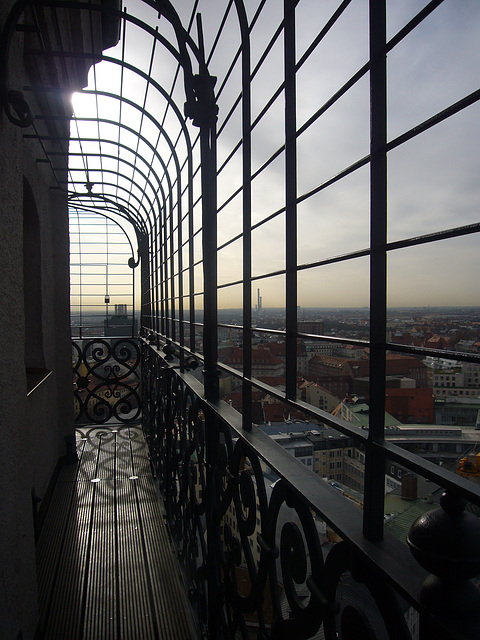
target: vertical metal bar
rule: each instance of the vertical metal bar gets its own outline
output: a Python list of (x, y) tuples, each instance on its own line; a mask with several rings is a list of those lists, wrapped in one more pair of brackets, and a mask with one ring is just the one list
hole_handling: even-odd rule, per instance
[(380, 540), (383, 536), (385, 457), (377, 448), (371, 447), (369, 443), (382, 442), (384, 438), (386, 349), (386, 289), (387, 275), (386, 252), (387, 230), (387, 168), (386, 145), (387, 138), (386, 81), (386, 7), (385, 0), (370, 0), (370, 89), (371, 111), (370, 182), (371, 214), (370, 301), (370, 412), (369, 435), (366, 451), (364, 499), (364, 518), (363, 527), (364, 535), (371, 540)]
[(175, 417), (175, 400), (173, 396), (173, 385), (174, 385), (172, 368), (168, 366), (164, 366), (161, 371), (165, 377), (165, 384), (167, 391), (165, 395), (165, 399), (166, 409), (165, 413), (166, 417), (166, 424), (162, 426), (165, 440), (164, 445), (165, 466), (166, 468), (164, 481), (165, 485), (166, 504), (167, 518), (171, 521), (173, 514), (172, 506), (174, 502), (172, 486), (175, 477), (173, 457), (173, 433)]
[[(134, 333), (135, 325), (135, 296), (136, 292), (135, 283), (136, 278), (135, 277), (135, 270), (136, 269), (132, 268), (132, 318), (131, 333), (131, 337), (134, 338), (135, 336), (135, 331)], [(127, 310), (127, 315), (128, 313), (128, 308)], [(128, 314), (127, 317), (128, 319)]]
[(151, 328), (151, 294), (152, 290), (150, 268), (148, 244), (148, 237), (142, 233), (139, 237), (140, 266), (141, 272), (141, 295), (142, 299), (141, 310), (141, 326)]
[(242, 425), (244, 429), (251, 430), (252, 424), (252, 387), (250, 381), (252, 373), (252, 294), (251, 267), (252, 259), (251, 224), (251, 93), (250, 70), (250, 43), (247, 18), (243, 0), (235, 0), (241, 32), (242, 50), (242, 136), (243, 142), (242, 149), (243, 215), (243, 360), (242, 405)]
[(155, 222), (155, 263), (154, 267), (155, 299), (155, 330), (157, 333), (157, 337), (162, 330), (160, 323), (160, 317), (163, 316), (163, 308), (162, 281), (161, 277), (162, 273), (162, 262), (163, 248), (161, 238), (161, 218), (162, 212), (160, 211)]
[(151, 249), (155, 254), (155, 258), (151, 257), (150, 259), (152, 267), (152, 270), (150, 274), (151, 297), (151, 301), (150, 305), (152, 317), (151, 328), (155, 330), (158, 334), (158, 300), (159, 296), (158, 285), (158, 275), (157, 271), (159, 250), (158, 245), (158, 217), (154, 221), (154, 225), (150, 232), (152, 234), (151, 241)]
[(158, 291), (159, 308), (158, 323), (158, 333), (165, 335), (165, 328), (164, 324), (165, 312), (165, 306), (166, 302), (165, 297), (164, 283), (165, 279), (165, 257), (164, 226), (164, 220), (166, 201), (165, 204), (159, 215), (158, 220), (158, 251), (157, 280), (159, 284)]
[(170, 275), (169, 279), (170, 287), (169, 285), (170, 301), (170, 336), (172, 340), (176, 340), (175, 313), (175, 286), (174, 282), (175, 274), (175, 263), (174, 238), (173, 195), (171, 189), (169, 191), (169, 201), (170, 203), (168, 215), (169, 223), (169, 232), (170, 258)]
[[(201, 129), (202, 195), (204, 294), (204, 323), (203, 334), (204, 356), (204, 393), (206, 399), (215, 402), (219, 400), (219, 381), (217, 365), (218, 352), (217, 335), (218, 314), (217, 309), (217, 222), (216, 199), (216, 128), (214, 124)], [(206, 441), (207, 522), (208, 590), (208, 623), (209, 638), (222, 638), (220, 631), (219, 603), (220, 593), (219, 531), (218, 512), (219, 486), (218, 471), (219, 427), (217, 418), (211, 413), (207, 411), (205, 435)]]
[(157, 245), (156, 234), (153, 229), (149, 232), (152, 234), (149, 243), (149, 253), (147, 254), (149, 263), (149, 268), (147, 276), (148, 277), (149, 297), (150, 301), (149, 308), (149, 312), (150, 316), (149, 321), (149, 327), (153, 329), (155, 328), (154, 311), (157, 299), (157, 290), (154, 284), (155, 280), (154, 265), (155, 256), (157, 255)]
[[(202, 198), (202, 236), (204, 287), (204, 320), (203, 335), (204, 357), (204, 393), (206, 400), (217, 402), (219, 398), (218, 357), (217, 263), (217, 180), (216, 157), (216, 109), (213, 96), (214, 79), (206, 74), (198, 77), (198, 94), (204, 102), (201, 106), (202, 112), (200, 118), (200, 138)], [(208, 633), (210, 638), (221, 638), (221, 601), (220, 586), (221, 582), (218, 502), (220, 490), (220, 483), (218, 475), (219, 436), (220, 431), (218, 418), (208, 409), (205, 414), (206, 490), (207, 571), (208, 612), (207, 616)], [(204, 59), (203, 37), (201, 17), (197, 15), (198, 36), (202, 58)]]
[[(180, 173), (178, 173), (177, 182), (179, 187), (177, 190), (177, 243), (178, 257), (177, 261), (178, 267), (178, 275), (179, 279), (178, 286), (178, 315), (179, 320), (178, 337), (181, 347), (185, 346), (184, 329), (184, 311), (183, 288), (183, 244), (182, 221), (181, 191), (180, 186)], [(181, 370), (183, 370), (185, 353), (182, 347), (180, 350), (180, 362)]]
[(296, 89), (295, 66), (295, 0), (284, 0), (284, 57), (285, 79), (285, 201), (286, 209), (285, 213), (286, 253), (286, 390), (286, 397), (293, 400), (296, 394), (297, 314), (297, 213), (296, 197), (297, 193), (296, 158)]
[(205, 433), (206, 467), (206, 489), (207, 493), (206, 508), (207, 554), (208, 561), (207, 572), (208, 616), (207, 621), (209, 637), (213, 639), (222, 638), (221, 627), (221, 621), (222, 599), (220, 590), (221, 580), (220, 549), (221, 549), (219, 511), (218, 506), (220, 491), (220, 480), (218, 472), (219, 437), (219, 423), (217, 418), (212, 412), (207, 411), (205, 416), (206, 424)]
[(215, 123), (201, 124), (200, 137), (201, 142), (202, 188), (202, 236), (204, 287), (204, 322), (203, 335), (204, 357), (204, 390), (206, 399), (215, 402), (219, 399), (219, 385), (217, 363), (218, 354), (217, 335), (218, 316), (217, 305), (217, 207), (216, 184), (216, 128)]
[[(144, 308), (142, 326), (152, 328), (153, 305), (155, 304), (155, 293), (153, 287), (152, 259), (151, 255), (155, 250), (155, 239), (151, 228), (149, 233), (148, 229), (142, 237), (141, 242), (145, 242), (147, 247), (144, 251), (145, 259), (148, 263), (148, 266), (144, 269), (142, 269), (142, 279), (142, 299), (146, 306), (147, 300), (150, 304)], [(149, 318), (147, 323), (146, 317)]]
[(194, 265), (195, 258), (194, 247), (194, 225), (193, 202), (193, 174), (191, 154), (189, 152), (188, 167), (188, 231), (189, 235), (188, 242), (189, 268), (188, 267), (189, 279), (189, 296), (190, 318), (190, 351), (196, 352), (196, 346), (195, 335), (196, 331), (195, 324), (195, 288)]
[(168, 336), (168, 320), (169, 310), (168, 287), (168, 255), (167, 232), (167, 217), (166, 204), (162, 213), (160, 228), (160, 241), (162, 250), (160, 262), (162, 287), (161, 300), (162, 309), (161, 312), (161, 327), (160, 331), (163, 336)]

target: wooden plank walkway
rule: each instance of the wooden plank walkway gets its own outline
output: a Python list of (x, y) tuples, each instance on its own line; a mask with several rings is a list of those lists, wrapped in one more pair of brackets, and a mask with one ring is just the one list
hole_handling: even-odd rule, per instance
[(37, 563), (40, 615), (38, 636), (43, 640), (192, 640), (196, 638), (191, 621), (190, 609), (181, 582), (178, 562), (174, 555), (151, 473), (145, 441), (140, 427), (119, 425), (77, 429), (78, 463), (63, 467), (55, 487), (37, 546)]

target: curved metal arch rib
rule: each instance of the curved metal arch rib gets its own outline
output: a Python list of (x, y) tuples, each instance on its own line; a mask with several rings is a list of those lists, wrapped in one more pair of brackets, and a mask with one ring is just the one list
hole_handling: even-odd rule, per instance
[[(173, 185), (177, 184), (177, 191), (178, 201), (181, 206), (181, 168), (175, 146), (163, 127), (152, 115), (137, 104), (125, 97), (116, 95), (105, 91), (97, 91), (87, 90), (82, 92), (85, 94), (94, 94), (114, 98), (138, 110), (149, 119), (166, 141), (170, 151), (170, 157), (174, 161), (176, 172), (176, 179), (172, 180), (168, 171), (168, 166), (158, 152), (156, 147), (144, 136), (139, 132), (123, 123), (105, 119), (91, 118), (90, 121), (97, 121), (109, 124), (114, 124), (138, 137), (144, 144), (150, 148), (154, 157), (158, 160), (162, 167), (169, 189), (171, 193), (173, 189)], [(131, 148), (117, 141), (106, 139), (99, 139), (99, 142), (105, 142), (121, 148), (139, 158), (146, 164), (145, 159)], [(188, 130), (185, 129), (187, 135), (186, 139), (188, 172), (189, 184), (192, 171), (192, 150)], [(157, 184), (160, 184), (161, 180), (154, 170), (153, 165), (149, 164), (148, 168), (155, 175)], [(88, 118), (76, 117), (77, 121), (87, 121)], [(103, 152), (102, 156), (107, 156)]]
[[(138, 105), (138, 104), (122, 95), (121, 96), (104, 91), (94, 91), (86, 89), (81, 92), (84, 94), (89, 94), (94, 93), (101, 96), (110, 97), (117, 99), (122, 103), (127, 104), (133, 108), (138, 109), (143, 115), (147, 117), (158, 130), (165, 140), (171, 152), (171, 156), (176, 164), (177, 174), (180, 177), (180, 165), (178, 161), (178, 155), (175, 150), (175, 145), (160, 122), (148, 111)], [(185, 141), (187, 150), (187, 159), (191, 165), (192, 146), (188, 130), (182, 128), (186, 133)], [(155, 149), (155, 155), (158, 156), (159, 161), (162, 162), (162, 159)], [(164, 98), (167, 96), (162, 94)]]
[[(145, 2), (172, 24), (177, 40), (178, 50), (155, 29), (140, 19), (123, 11), (101, 5), (96, 6), (83, 2), (69, 2), (68, 7), (110, 14), (126, 22), (131, 22), (142, 29), (162, 45), (174, 58), (183, 70), (186, 96), (185, 111), (186, 117), (198, 118), (199, 108), (199, 100), (205, 101), (204, 84), (198, 97), (199, 84), (193, 74), (189, 51), (198, 63), (199, 69), (204, 76), (208, 75), (203, 53), (197, 46), (182, 25), (179, 17), (170, 2), (157, 0)], [(62, 8), (67, 6), (66, 2), (51, 0), (17, 0), (13, 7), (4, 27), (0, 51), (3, 74), (2, 86), (3, 106), (10, 120), (20, 126), (28, 126), (34, 117), (22, 95), (25, 113), (22, 122), (11, 115), (11, 102), (6, 96), (10, 94), (8, 82), (8, 61), (11, 38), (22, 15), (30, 4)], [(130, 63), (101, 54), (89, 53), (81, 54), (65, 51), (42, 51), (39, 55), (84, 58), (91, 60), (103, 61), (118, 65), (138, 75), (157, 91), (167, 102), (178, 121), (186, 145), (188, 172), (190, 178), (192, 173), (192, 147), (184, 116), (173, 99), (162, 86), (150, 76)], [(86, 90), (86, 92), (113, 97), (141, 111), (157, 128), (167, 143), (177, 171), (177, 181), (171, 181), (165, 163), (161, 164), (171, 191), (172, 183), (177, 182), (177, 203), (180, 208), (182, 200), (180, 161), (175, 151), (175, 146), (168, 137), (158, 121), (139, 105), (124, 96), (106, 92)], [(208, 102), (214, 103), (213, 92)], [(189, 195), (190, 207), (194, 199)], [(159, 159), (159, 154), (152, 150), (155, 156)]]
[[(187, 153), (187, 168), (189, 179), (192, 174), (192, 147), (189, 133), (185, 123), (185, 120), (176, 104), (170, 97), (163, 87), (144, 72), (127, 63), (109, 56), (102, 56), (101, 61), (108, 62), (125, 68), (135, 73), (148, 83), (153, 86), (166, 101), (171, 108), (177, 119), (184, 137)], [(87, 90), (81, 93), (93, 95), (100, 95), (117, 99), (129, 105), (143, 113), (158, 129), (168, 146), (177, 171), (178, 195), (182, 193), (180, 180), (181, 170), (175, 146), (161, 125), (151, 114), (134, 102), (124, 97), (109, 92), (101, 91)], [(82, 121), (102, 122), (106, 124), (111, 124), (122, 128), (136, 136), (149, 147), (154, 155), (161, 163), (165, 171), (166, 180), (170, 183), (167, 167), (157, 150), (141, 133), (118, 121), (99, 118), (84, 118), (76, 116), (75, 120)], [(52, 52), (52, 56), (75, 57), (73, 53)], [(84, 141), (89, 140), (97, 142), (96, 138), (81, 138), (77, 140)], [(117, 141), (104, 139), (114, 145), (121, 146)], [(133, 152), (132, 148), (127, 148), (128, 152)], [(75, 141), (75, 136), (69, 139)], [(177, 202), (181, 203), (180, 196)], [(90, 155), (85, 152), (85, 156)]]
[[(115, 213), (132, 224), (137, 234), (148, 234), (149, 230), (144, 223), (143, 217), (139, 221), (131, 211), (133, 211), (127, 200), (117, 194), (115, 198), (111, 198), (102, 193), (84, 193), (74, 192), (69, 195), (69, 204), (75, 199), (79, 201), (72, 206), (82, 206), (91, 209), (95, 207), (93, 200), (97, 199), (116, 209)], [(79, 181), (72, 184), (83, 184), (83, 182)], [(100, 204), (102, 209), (105, 205)]]
[[(144, 232), (147, 233), (146, 221), (140, 216), (136, 216), (128, 202), (127, 204), (118, 205), (120, 215), (127, 218), (135, 227)], [(165, 193), (161, 185), (154, 191), (152, 183), (149, 182), (145, 173), (141, 170), (137, 168), (138, 172), (152, 190), (159, 209), (166, 206), (165, 199), (166, 201)], [(89, 198), (93, 196), (99, 196), (108, 199), (105, 194), (94, 194), (93, 190), (87, 193), (75, 192), (70, 195), (78, 199), (85, 198)], [(131, 169), (135, 168), (133, 163), (123, 158), (118, 161)], [(102, 153), (101, 157), (114, 160), (117, 160), (117, 157), (111, 154)], [(84, 172), (83, 168), (74, 168), (70, 167), (69, 173)], [(69, 184), (81, 184), (82, 181), (70, 180)], [(89, 154), (89, 157), (95, 157), (100, 156), (100, 154)], [(159, 192), (162, 197), (163, 205), (158, 199)], [(71, 153), (70, 156), (81, 156), (81, 154)], [(118, 169), (117, 172), (112, 172), (116, 175), (122, 175)], [(117, 190), (118, 185), (114, 185)], [(151, 224), (149, 226), (151, 231)]]
[[(126, 193), (130, 197), (137, 201), (137, 202), (140, 207), (140, 202), (139, 198), (128, 189), (126, 187), (118, 186), (117, 189)], [(124, 200), (122, 205), (125, 209), (132, 208), (131, 205), (129, 207), (129, 200), (125, 198), (121, 198), (117, 193), (116, 198), (120, 201)], [(103, 174), (110, 174), (114, 176), (118, 176), (118, 172), (113, 170), (103, 168)], [(74, 181), (71, 180), (69, 184), (78, 185), (84, 184), (84, 180)], [(103, 184), (109, 186), (110, 183), (112, 187), (115, 186), (113, 182), (109, 183), (104, 180)], [(91, 195), (106, 195), (104, 194), (92, 194), (88, 193), (83, 195), (88, 198)], [(78, 192), (74, 192), (76, 196), (82, 196)], [(149, 204), (153, 204), (150, 201)]]
[[(152, 219), (146, 207), (139, 202), (139, 208), (143, 209), (145, 213), (144, 217), (138, 216), (137, 226), (142, 226), (142, 231), (147, 232), (147, 228), (152, 233), (157, 218)], [(128, 152), (134, 152), (123, 143), (117, 143), (105, 138), (71, 138), (74, 140), (93, 141), (97, 141), (103, 144), (111, 144), (119, 147)], [(162, 205), (158, 200), (158, 192), (162, 195), (163, 206), (166, 207), (166, 196), (157, 174), (154, 171), (158, 186), (154, 191), (156, 200), (161, 211)], [(79, 193), (75, 192), (70, 195), (81, 197), (80, 196), (88, 197), (92, 195), (91, 193)], [(118, 157), (110, 154), (102, 153), (102, 157), (107, 157), (118, 161)], [(125, 200), (122, 206), (126, 206), (128, 210), (132, 210), (130, 204)], [(134, 166), (124, 158), (120, 161), (130, 166)], [(90, 158), (101, 154), (89, 154)], [(145, 143), (149, 145), (151, 144), (145, 139)], [(158, 159), (163, 163), (160, 155)], [(80, 181), (76, 184), (85, 184)], [(154, 184), (150, 183), (152, 190)], [(117, 188), (117, 184), (113, 184), (114, 187)], [(73, 156), (78, 154), (69, 154)], [(92, 194), (98, 196), (101, 194)], [(128, 215), (134, 215), (132, 212)], [(137, 167), (137, 171), (141, 172)], [(169, 189), (171, 190), (170, 182)]]
[(132, 255), (127, 264), (132, 268), (136, 268), (140, 261), (140, 255), (139, 250), (140, 240), (138, 231), (136, 227), (132, 225), (135, 231), (137, 243), (136, 252), (137, 256), (135, 259), (135, 250), (129, 235), (117, 219), (108, 214), (109, 210), (108, 208), (92, 207), (80, 205), (74, 206), (70, 209), (70, 213), (78, 214), (79, 212), (102, 216), (116, 225), (121, 229), (130, 247), (131, 253)]

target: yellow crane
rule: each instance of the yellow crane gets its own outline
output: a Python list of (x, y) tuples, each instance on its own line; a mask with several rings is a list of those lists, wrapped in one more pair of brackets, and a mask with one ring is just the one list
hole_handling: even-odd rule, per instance
[(475, 479), (480, 477), (480, 453), (470, 453), (460, 459), (456, 473), (464, 477), (471, 479)]
[[(475, 480), (476, 479), (480, 478), (480, 452), (478, 452), (480, 435), (472, 450), (459, 460), (457, 468), (455, 472), (463, 477)], [(480, 422), (477, 416), (477, 424)]]

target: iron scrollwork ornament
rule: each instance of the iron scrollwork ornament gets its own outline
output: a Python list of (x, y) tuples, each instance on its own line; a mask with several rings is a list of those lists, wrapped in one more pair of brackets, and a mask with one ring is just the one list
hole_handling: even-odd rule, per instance
[(205, 506), (206, 484), (205, 437), (204, 417), (199, 399), (176, 374), (165, 358), (144, 342), (142, 349), (143, 356), (142, 383), (144, 395), (148, 400), (144, 410), (143, 425), (149, 448), (152, 467), (164, 499), (170, 530), (186, 573), (189, 597), (202, 624), (206, 626), (207, 598), (207, 554), (205, 532)]
[(113, 418), (121, 422), (131, 422), (141, 417), (140, 380), (140, 352), (138, 343), (132, 339), (109, 340), (103, 338), (72, 342), (73, 356), (73, 375), (76, 422), (102, 424)]
[(400, 609), (398, 600), (392, 589), (374, 568), (361, 558), (347, 542), (341, 542), (334, 545), (327, 557), (325, 564), (325, 572), (326, 596), (328, 601), (336, 604), (332, 607), (327, 608), (324, 624), (325, 637), (329, 640), (377, 640), (384, 637), (390, 640), (412, 640), (404, 617)]

